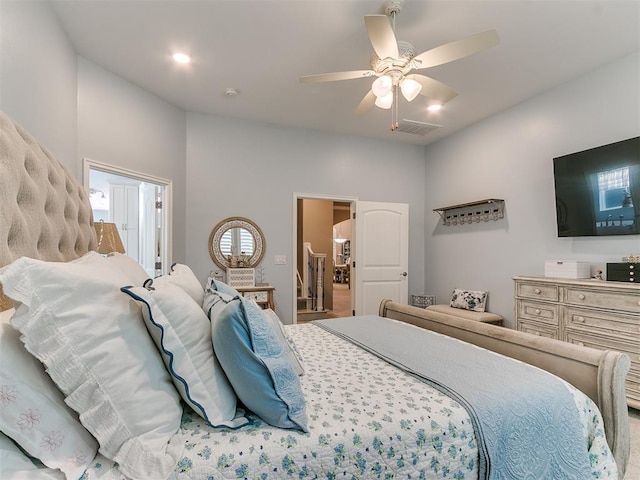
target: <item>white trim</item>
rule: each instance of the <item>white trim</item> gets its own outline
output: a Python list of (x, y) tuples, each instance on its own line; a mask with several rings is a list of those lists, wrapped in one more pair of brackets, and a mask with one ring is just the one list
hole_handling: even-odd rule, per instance
[(173, 184), (172, 180), (167, 179), (104, 163), (87, 158), (83, 158), (83, 185), (86, 191), (89, 191), (90, 170), (92, 169), (138, 179), (142, 181), (153, 183), (164, 187), (164, 193), (162, 213), (163, 217), (162, 220), (164, 225), (162, 243), (163, 247), (162, 252), (163, 263), (161, 272), (164, 274), (168, 273), (170, 267), (173, 262), (172, 255), (172, 236), (173, 228), (172, 221), (173, 199)]
[[(293, 291), (292, 314), (292, 323), (297, 324), (297, 297), (296, 293), (297, 289), (297, 208), (297, 200), (302, 199), (310, 199), (327, 200), (335, 202), (348, 202), (352, 204), (358, 201), (358, 197), (348, 196), (341, 196), (326, 194), (317, 194), (311, 193), (293, 192), (292, 209), (292, 267)], [(353, 301), (353, 291), (352, 293), (352, 303)]]

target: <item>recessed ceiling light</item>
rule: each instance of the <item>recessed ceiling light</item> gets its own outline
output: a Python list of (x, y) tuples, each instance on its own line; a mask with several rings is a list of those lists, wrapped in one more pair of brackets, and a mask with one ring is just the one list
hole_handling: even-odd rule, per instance
[(442, 109), (442, 105), (440, 104), (438, 104), (428, 105), (427, 110), (428, 110), (433, 112), (438, 111)]
[(190, 57), (187, 55), (183, 53), (174, 53), (173, 55), (173, 59), (177, 62), (182, 64), (186, 64), (190, 62)]

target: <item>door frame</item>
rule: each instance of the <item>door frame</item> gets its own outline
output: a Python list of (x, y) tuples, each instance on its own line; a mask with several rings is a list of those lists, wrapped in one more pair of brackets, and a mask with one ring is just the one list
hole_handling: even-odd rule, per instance
[(167, 179), (135, 171), (125, 168), (101, 162), (87, 158), (83, 158), (83, 185), (86, 191), (89, 192), (90, 174), (91, 169), (113, 174), (159, 185), (164, 188), (164, 195), (162, 209), (162, 221), (161, 248), (160, 255), (162, 264), (161, 273), (167, 274), (172, 263), (172, 209), (173, 200), (172, 181)]
[[(297, 231), (298, 227), (297, 216), (297, 200), (302, 199), (325, 200), (335, 202), (350, 202), (352, 210), (359, 197), (324, 194), (320, 194), (293, 192), (292, 209), (292, 244), (291, 267), (291, 277), (293, 282), (292, 287), (292, 302), (291, 307), (293, 324), (297, 324), (297, 297), (296, 293), (297, 283)], [(352, 285), (351, 294), (351, 301), (353, 306), (355, 286)]]

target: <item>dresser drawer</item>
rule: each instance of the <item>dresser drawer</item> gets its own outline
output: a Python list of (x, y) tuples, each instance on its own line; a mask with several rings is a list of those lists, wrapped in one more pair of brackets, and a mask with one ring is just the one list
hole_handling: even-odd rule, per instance
[(519, 299), (517, 303), (518, 307), (517, 315), (519, 319), (526, 319), (551, 325), (557, 326), (559, 323), (559, 306), (555, 304), (529, 301)]
[(627, 333), (632, 335), (636, 338), (640, 338), (640, 317), (630, 315), (616, 314), (611, 314), (606, 311), (569, 306), (565, 307), (564, 314), (565, 325), (569, 327), (583, 329), (589, 332), (593, 332), (597, 333), (601, 331), (606, 335), (608, 333), (618, 333), (623, 335)]
[(523, 320), (518, 319), (518, 324), (517, 328), (519, 331), (529, 333), (538, 336), (555, 339), (559, 339), (559, 333), (558, 328), (553, 328), (553, 327)]
[(552, 301), (557, 302), (559, 299), (559, 287), (555, 285), (544, 285), (533, 283), (520, 282), (516, 284), (517, 288), (516, 294), (518, 297), (532, 299)]
[(253, 291), (249, 292), (244, 292), (242, 293), (244, 297), (249, 299), (254, 300), (257, 302), (263, 302), (263, 303), (268, 301), (268, 292), (266, 291)]
[(565, 297), (565, 303), (575, 305), (585, 306), (623, 311), (631, 313), (640, 313), (640, 291), (632, 292), (610, 292), (585, 289), (577, 287), (567, 287)]
[(638, 344), (626, 339), (618, 337), (602, 335), (595, 335), (593, 332), (587, 333), (577, 330), (567, 328), (565, 331), (565, 341), (572, 343), (602, 350), (613, 350), (629, 354), (631, 362), (631, 370), (636, 372), (636, 374), (640, 374), (640, 348)]

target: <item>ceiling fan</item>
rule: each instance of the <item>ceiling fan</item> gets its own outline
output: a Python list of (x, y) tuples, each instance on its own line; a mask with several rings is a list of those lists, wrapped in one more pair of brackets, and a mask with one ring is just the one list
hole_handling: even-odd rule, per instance
[(439, 46), (417, 55), (414, 45), (404, 41), (398, 41), (394, 32), (395, 17), (401, 10), (404, 0), (388, 0), (385, 4), (385, 15), (364, 15), (365, 24), (374, 52), (371, 57), (371, 69), (328, 73), (300, 77), (301, 83), (311, 83), (337, 81), (377, 76), (370, 90), (363, 98), (355, 111), (356, 115), (363, 114), (375, 105), (384, 109), (390, 109), (395, 102), (397, 110), (398, 89), (407, 101), (411, 102), (420, 94), (442, 105), (457, 96), (456, 92), (446, 85), (434, 79), (412, 71), (434, 67), (463, 58), (498, 44), (499, 38), (496, 30), (490, 30)]

